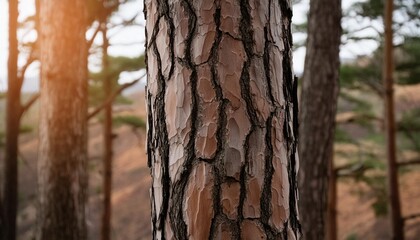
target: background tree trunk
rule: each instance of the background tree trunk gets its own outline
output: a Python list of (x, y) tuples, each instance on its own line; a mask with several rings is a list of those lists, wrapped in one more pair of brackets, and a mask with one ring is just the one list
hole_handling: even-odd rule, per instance
[(394, 60), (393, 57), (393, 32), (392, 28), (393, 8), (393, 0), (386, 0), (385, 4), (384, 21), (385, 37), (384, 56), (383, 73), (384, 95), (384, 110), (385, 128), (386, 150), (388, 165), (388, 192), (389, 212), (390, 218), (392, 239), (395, 240), (404, 239), (404, 231), (403, 220), (401, 216), (401, 208), (399, 191), (398, 172), (396, 149), (396, 137), (395, 114), (394, 108), (393, 85)]
[(300, 239), (300, 231), (297, 207), (297, 113), (297, 82), (293, 77), (291, 65), (292, 39), (290, 24), (292, 11), (288, 1), (232, 0), (211, 1), (201, 0), (196, 1), (184, 0), (173, 1), (145, 0), (148, 78), (147, 91), (148, 115), (148, 160), (153, 179), (151, 191), (152, 209), (153, 239), (266, 239)]
[(17, 37), (18, 17), (18, 0), (9, 0), (9, 48), (8, 71), (8, 84), (6, 112), (6, 141), (4, 175), (4, 185), (3, 189), (4, 205), (4, 232), (3, 239), (8, 240), (12, 240), (16, 239), (16, 221), (18, 201), (18, 140), (21, 114), (22, 108), (20, 104), (21, 86), (18, 76), (18, 41)]
[[(102, 240), (106, 240), (111, 239), (111, 216), (112, 210), (111, 206), (112, 192), (112, 165), (113, 151), (112, 120), (112, 103), (105, 105), (104, 111), (103, 134), (104, 145), (103, 156), (103, 162), (104, 172), (103, 170), (104, 206), (102, 220), (102, 230), (101, 234)], [(102, 44), (103, 53), (102, 64), (104, 76), (103, 82), (104, 90), (104, 102), (112, 93), (112, 83), (108, 73), (109, 62), (108, 61), (108, 53), (109, 41), (107, 37), (107, 21), (102, 23), (103, 46)]]
[(37, 239), (83, 240), (87, 238), (85, 218), (85, 204), (87, 193), (87, 174), (86, 170), (87, 156), (87, 74), (86, 70), (87, 50), (85, 35), (86, 29), (86, 0), (64, 0), (58, 1), (42, 0), (40, 17), (41, 33), (41, 60), (42, 64), (41, 73), (41, 109), (39, 134), (40, 138), (38, 171), (39, 191), (38, 225)]
[[(334, 170), (332, 162), (333, 158), (333, 148), (336, 108), (339, 89), (339, 51), (341, 32), (341, 0), (311, 0), (308, 21), (308, 29), (307, 48), (302, 86), (300, 125), (300, 131), (301, 135), (299, 149), (301, 167), (300, 178), (300, 209), (302, 213), (303, 236), (307, 239), (325, 239), (327, 224), (331, 229), (336, 227), (334, 221), (326, 224), (328, 195), (328, 180)], [(330, 239), (336, 239), (333, 235)]]

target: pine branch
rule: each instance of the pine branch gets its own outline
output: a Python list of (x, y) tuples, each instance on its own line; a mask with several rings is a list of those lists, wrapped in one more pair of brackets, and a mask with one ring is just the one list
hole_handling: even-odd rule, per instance
[(409, 161), (399, 162), (398, 165), (400, 167), (412, 165), (420, 164), (420, 158), (416, 159), (410, 160)]
[(31, 51), (27, 60), (24, 65), (20, 68), (20, 70), (18, 74), (18, 86), (20, 90), (23, 84), (24, 78), (27, 70), (31, 64), (37, 60), (37, 59), (35, 56), (35, 50), (36, 52), (34, 45), (31, 49)]
[(90, 49), (93, 43), (101, 28), (101, 27), (100, 23), (99, 25), (96, 29), (90, 40), (87, 41), (88, 50), (89, 49)]
[(349, 177), (356, 176), (362, 174), (367, 170), (370, 168), (363, 163), (357, 163), (355, 164), (349, 164), (339, 167), (335, 169), (336, 175), (339, 177)]
[(95, 116), (102, 110), (109, 105), (113, 103), (113, 102), (118, 95), (122, 93), (122, 91), (134, 85), (142, 79), (145, 75), (144, 73), (144, 75), (137, 79), (129, 83), (126, 83), (122, 85), (111, 95), (99, 106), (94, 110), (90, 113), (88, 115), (87, 120), (88, 120)]
[(25, 113), (38, 99), (40, 96), (40, 94), (39, 93), (32, 95), (32, 96), (21, 108), (21, 115)]
[(414, 213), (416, 214), (411, 214), (404, 217), (403, 216), (403, 221), (406, 221), (411, 220), (416, 218), (420, 218), (420, 213)]

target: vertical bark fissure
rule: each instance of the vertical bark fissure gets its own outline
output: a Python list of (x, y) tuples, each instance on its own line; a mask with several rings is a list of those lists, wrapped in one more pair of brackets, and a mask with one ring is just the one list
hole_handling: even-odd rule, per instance
[[(289, 221), (291, 227), (296, 237), (300, 232), (300, 224), (298, 219), (297, 206), (297, 197), (298, 193), (296, 165), (296, 155), (298, 140), (298, 113), (297, 90), (297, 79), (293, 77), (293, 72), (291, 63), (292, 47), (291, 19), (293, 14), (291, 7), (287, 1), (278, 1), (282, 12), (282, 31), (284, 47), (283, 62), (283, 90), (285, 98), (286, 108), (285, 107), (284, 131), (283, 133), (287, 143), (288, 157), (288, 176), (290, 188), (289, 199), (289, 208), (290, 212)], [(289, 124), (291, 120), (293, 124), (292, 129), (290, 129)], [(290, 115), (292, 111), (293, 116)]]
[(241, 95), (242, 99), (245, 101), (248, 118), (251, 124), (250, 131), (247, 133), (243, 147), (245, 156), (245, 160), (241, 167), (240, 176), (240, 191), (239, 202), (237, 210), (238, 214), (237, 219), (237, 226), (239, 229), (244, 218), (243, 211), (247, 188), (247, 174), (246, 169), (249, 164), (250, 158), (249, 144), (251, 135), (254, 133), (256, 127), (261, 127), (257, 115), (257, 110), (253, 102), (250, 84), (250, 70), (251, 62), (254, 56), (253, 47), (254, 49), (253, 30), (251, 21), (249, 0), (240, 0), (241, 19), (239, 29), (241, 38), (247, 57), (246, 61), (244, 63), (240, 79)]
[[(154, 108), (156, 111), (156, 133), (157, 139), (153, 139), (153, 141), (157, 141), (156, 143), (156, 147), (158, 150), (161, 157), (162, 179), (161, 178), (162, 188), (162, 200), (163, 198), (162, 207), (160, 213), (154, 213), (159, 215), (159, 221), (157, 229), (162, 231), (164, 233), (165, 231), (165, 222), (168, 211), (170, 196), (170, 188), (169, 165), (169, 144), (168, 133), (166, 124), (165, 103), (166, 81), (163, 75), (162, 66), (162, 61), (157, 46), (156, 41), (153, 41), (152, 48), (157, 60), (158, 65), (158, 90), (154, 104)], [(155, 25), (155, 31), (153, 36), (156, 37), (159, 30), (159, 25)], [(158, 9), (161, 9), (160, 1), (158, 1)], [(162, 239), (166, 239), (165, 238), (164, 234), (162, 234)]]
[(222, 218), (221, 195), (221, 184), (223, 181), (223, 156), (225, 148), (224, 144), (226, 136), (227, 124), (227, 116), (226, 111), (229, 101), (224, 98), (222, 88), (218, 74), (217, 68), (218, 60), (219, 48), (223, 33), (220, 28), (221, 22), (221, 13), (220, 2), (217, 1), (214, 17), (214, 21), (216, 26), (216, 34), (209, 58), (209, 62), (211, 74), (211, 79), (216, 95), (216, 99), (219, 103), (218, 112), (218, 118), (216, 134), (217, 144), (217, 149), (214, 157), (213, 170), (214, 176), (213, 201), (214, 216), (211, 221), (211, 229), (209, 239), (215, 239), (217, 227), (219, 217)]
[(265, 172), (263, 188), (260, 201), (261, 215), (260, 221), (262, 224), (267, 235), (268, 239), (273, 239), (276, 233), (275, 229), (270, 226), (269, 221), (272, 211), (271, 206), (271, 200), (272, 196), (271, 192), (272, 186), (272, 180), (274, 172), (273, 162), (273, 156), (274, 152), (272, 142), (272, 129), (273, 119), (276, 115), (276, 111), (272, 111), (266, 122), (266, 126), (265, 143), (266, 146), (265, 151)]
[[(265, 40), (264, 47), (263, 57), (264, 69), (266, 78), (267, 90), (267, 94), (269, 97), (270, 102), (272, 106), (276, 106), (275, 101), (275, 100), (272, 89), (272, 80), (270, 76), (270, 52), (269, 50), (272, 44), (272, 41), (270, 41), (269, 33), (270, 27), (269, 23), (271, 20), (271, 12), (269, 9), (268, 14), (268, 21), (264, 27), (264, 42)], [(272, 0), (268, 0), (268, 6), (272, 6)]]
[(174, 183), (172, 191), (172, 203), (170, 213), (171, 226), (174, 232), (175, 239), (188, 239), (187, 227), (183, 215), (185, 190), (193, 167), (193, 163), (196, 159), (195, 140), (197, 131), (198, 117), (198, 104), (197, 81), (197, 72), (196, 67), (192, 61), (192, 56), (191, 47), (195, 32), (196, 32), (197, 17), (192, 4), (187, 0), (182, 1), (184, 9), (185, 9), (189, 12), (188, 27), (188, 34), (186, 38), (186, 43), (184, 59), (179, 59), (182, 65), (183, 65), (192, 71), (190, 77), (192, 101), (190, 135), (188, 144), (184, 150), (184, 154), (186, 155), (186, 159), (183, 165), (183, 170), (178, 181)]
[(170, 56), (171, 66), (168, 76), (167, 80), (169, 81), (174, 71), (175, 65), (174, 43), (174, 39), (175, 39), (174, 35), (175, 29), (172, 17), (171, 16), (169, 4), (168, 0), (165, 0), (163, 3), (162, 7), (163, 15), (166, 21), (169, 25), (168, 31), (169, 39), (169, 52)]
[[(146, 94), (145, 98), (147, 103), (147, 122), (148, 126), (147, 131), (147, 141), (146, 145), (147, 151), (146, 149), (147, 155), (147, 164), (150, 169), (152, 168), (154, 153), (153, 140), (153, 133), (154, 127), (152, 111), (152, 96), (147, 88), (145, 88)], [(153, 190), (153, 183), (150, 190), (150, 194), (151, 202), (150, 200), (151, 213), (152, 231), (152, 235), (153, 239), (156, 239), (156, 224), (157, 220), (156, 213), (156, 207), (154, 201), (155, 197), (154, 188)], [(148, 58), (148, 50), (150, 46), (148, 41), (148, 37), (149, 33), (145, 27), (145, 34), (146, 38), (145, 45), (145, 60), (146, 72), (149, 73)], [(146, 1), (144, 1), (143, 6), (143, 11), (146, 20), (148, 15)], [(156, 39), (157, 31), (154, 29), (152, 33), (151, 39), (155, 39), (152, 42)], [(160, 17), (156, 20), (159, 21)], [(156, 22), (155, 25), (156, 27)]]
[[(264, 39), (265, 41), (263, 58), (265, 77), (266, 75), (267, 93), (269, 97), (270, 102), (272, 106), (276, 106), (275, 101), (272, 90), (272, 80), (270, 76), (270, 53), (269, 49), (271, 44), (272, 44), (269, 39), (268, 32), (268, 26), (264, 26)], [(270, 1), (270, 5), (268, 6), (271, 6), (271, 0)], [(270, 20), (270, 16), (269, 14), (269, 18)]]

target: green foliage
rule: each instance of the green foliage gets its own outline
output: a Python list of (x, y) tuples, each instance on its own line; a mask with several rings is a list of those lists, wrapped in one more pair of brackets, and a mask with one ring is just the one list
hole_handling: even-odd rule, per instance
[(397, 128), (400, 134), (399, 135), (401, 138), (402, 142), (401, 147), (405, 149), (409, 149), (417, 151), (420, 151), (420, 108), (418, 108), (404, 113), (401, 119), (397, 124)]
[[(398, 0), (394, 2), (394, 15), (398, 15), (398, 20), (394, 18), (394, 31), (401, 35), (406, 35), (406, 36), (414, 34), (414, 35), (418, 34), (418, 29), (415, 28), (420, 27), (420, 18), (417, 16), (420, 16), (420, 2), (417, 0)], [(384, 13), (385, 1), (381, 0), (360, 0), (352, 4), (347, 14), (353, 17), (358, 16), (372, 20), (381, 20)]]
[(386, 183), (386, 179), (384, 175), (380, 176), (375, 176), (363, 177), (362, 181), (366, 183), (373, 192), (373, 195), (375, 200), (372, 204), (372, 207), (374, 211), (376, 216), (385, 216), (388, 212), (387, 208), (387, 204)]
[(335, 132), (334, 141), (340, 143), (354, 143), (354, 139), (345, 131), (340, 128), (341, 127), (336, 127)]
[(357, 2), (353, 4), (352, 8), (355, 12), (357, 15), (374, 19), (382, 17), (384, 10), (384, 1), (382, 0), (369, 0), (367, 1)]
[(5, 145), (4, 138), (5, 140), (5, 136), (4, 132), (0, 131), (0, 147), (3, 147)]
[(396, 64), (396, 69), (398, 72), (398, 79), (400, 84), (413, 84), (420, 83), (420, 66), (419, 62), (420, 56), (420, 37), (412, 37), (410, 38), (406, 38), (404, 42), (400, 47), (402, 55), (402, 59)]
[(118, 116), (113, 119), (113, 121), (117, 126), (120, 125), (126, 125), (130, 126), (134, 128), (146, 129), (146, 122), (141, 118), (137, 116), (131, 115), (128, 115), (124, 116)]
[(361, 99), (353, 96), (344, 92), (345, 91), (341, 91), (340, 93), (340, 97), (341, 97), (345, 100), (353, 104), (354, 105), (353, 110), (359, 113), (371, 113), (372, 109), (372, 105), (368, 102)]
[(342, 87), (353, 88), (360, 88), (360, 86), (368, 83), (368, 81), (379, 84), (381, 79), (381, 70), (379, 66), (374, 66), (371, 63), (365, 66), (359, 66), (355, 64), (345, 64), (341, 66), (340, 71), (340, 83)]
[(20, 127), (19, 132), (22, 134), (24, 134), (32, 132), (34, 130), (32, 126), (28, 125), (21, 124)]
[(133, 100), (129, 98), (122, 95), (118, 95), (120, 96), (117, 96), (114, 102), (117, 104), (128, 105), (132, 104), (133, 102)]
[(352, 233), (346, 237), (346, 240), (357, 240), (358, 239), (358, 235), (356, 233)]
[[(106, 79), (110, 79), (112, 83), (112, 89), (118, 89), (118, 80), (121, 73), (127, 71), (137, 71), (141, 69), (145, 68), (144, 54), (139, 56), (132, 58), (128, 57), (116, 56), (108, 56), (108, 68), (99, 72), (90, 73), (89, 90), (89, 104), (94, 106), (102, 103), (106, 98), (106, 97), (103, 91), (103, 81)], [(119, 103), (132, 103), (122, 97), (118, 97)]]

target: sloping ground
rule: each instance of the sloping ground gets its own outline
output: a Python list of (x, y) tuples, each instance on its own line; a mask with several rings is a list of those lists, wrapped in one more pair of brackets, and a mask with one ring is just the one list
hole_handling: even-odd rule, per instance
[[(390, 228), (388, 219), (384, 217), (377, 218), (374, 213), (372, 206), (374, 199), (368, 194), (360, 194), (360, 191), (367, 189), (366, 185), (349, 181), (340, 181), (338, 185), (338, 217), (339, 239), (344, 239), (383, 240), (390, 239), (389, 232)], [(416, 213), (420, 213), (420, 189), (418, 185), (420, 182), (420, 168), (415, 169), (417, 170), (402, 175), (400, 182), (402, 210), (404, 216)], [(406, 240), (416, 240), (420, 239), (420, 217), (406, 222), (405, 230), (406, 236)]]
[[(114, 166), (113, 193), (113, 214), (112, 219), (113, 239), (120, 240), (132, 240), (151, 239), (149, 191), (150, 185), (150, 177), (144, 149), (145, 133), (143, 132), (137, 137), (128, 126), (115, 129), (116, 135), (114, 150), (115, 155)], [(385, 218), (376, 218), (371, 206), (373, 200), (371, 196), (358, 194), (361, 189), (367, 189), (365, 185), (351, 181), (340, 181), (338, 185), (338, 213), (339, 239), (388, 239), (389, 226)], [(32, 239), (35, 226), (36, 204), (36, 159), (38, 143), (35, 133), (34, 135), (22, 138), (21, 145), (22, 160), (20, 164), (20, 198), (19, 227), (19, 240)], [(101, 214), (102, 185), (101, 160), (102, 145), (101, 126), (96, 123), (92, 123), (89, 129), (89, 153), (90, 189), (89, 208), (87, 214), (90, 239), (94, 240), (99, 239)], [(401, 178), (401, 186), (403, 209), (403, 214), (420, 213), (420, 167), (404, 174)], [(408, 221), (405, 228), (408, 240), (420, 239), (420, 219)], [(136, 111), (124, 110), (124, 113), (128, 113), (145, 116), (144, 103), (144, 95), (140, 93), (131, 96), (136, 101), (130, 108)], [(355, 150), (344, 146), (345, 151), (350, 153)], [(420, 87), (413, 95), (420, 96)]]

